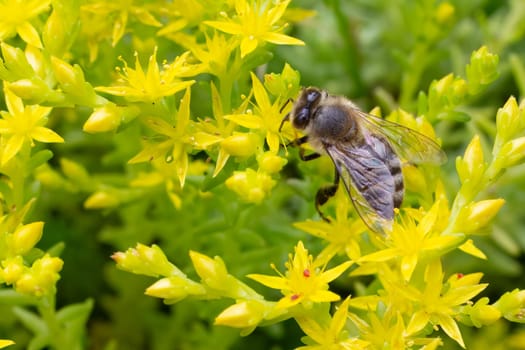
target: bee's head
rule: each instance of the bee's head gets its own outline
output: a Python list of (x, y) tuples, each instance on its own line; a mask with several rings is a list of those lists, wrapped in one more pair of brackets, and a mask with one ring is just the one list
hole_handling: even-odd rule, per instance
[(302, 130), (307, 127), (311, 119), (313, 113), (323, 94), (323, 91), (313, 87), (309, 87), (302, 90), (296, 102), (292, 111), (291, 117), (292, 124), (294, 128)]

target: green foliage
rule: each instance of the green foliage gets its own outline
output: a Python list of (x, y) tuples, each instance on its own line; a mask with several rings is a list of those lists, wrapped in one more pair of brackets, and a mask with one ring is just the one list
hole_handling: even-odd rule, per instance
[[(0, 134), (0, 348), (21, 349), (262, 349), (434, 349), (438, 348), (523, 349), (525, 297), (521, 263), (525, 246), (521, 208), (525, 154), (525, 104), (519, 100), (525, 92), (524, 2), (406, 0), (342, 1), (191, 0), (169, 1), (90, 0), (8, 1), (0, 3), (0, 78), (3, 83)], [(331, 222), (321, 221), (313, 206), (315, 191), (333, 177), (333, 166), (327, 156), (304, 164), (291, 144), (300, 134), (283, 121), (302, 86), (316, 86), (335, 94), (344, 94), (375, 114), (423, 133), (440, 143), (450, 158), (445, 166), (404, 164), (405, 200), (386, 236), (369, 231), (357, 214), (343, 189), (324, 208)]]

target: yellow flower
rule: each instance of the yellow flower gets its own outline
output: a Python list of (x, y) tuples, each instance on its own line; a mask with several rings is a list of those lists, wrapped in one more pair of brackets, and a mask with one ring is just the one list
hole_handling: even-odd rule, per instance
[(160, 71), (156, 59), (157, 48), (149, 59), (147, 71), (144, 72), (138, 58), (138, 53), (135, 53), (135, 69), (128, 67), (127, 62), (124, 61), (124, 68), (118, 69), (120, 77), (119, 85), (108, 87), (97, 87), (95, 90), (118, 96), (123, 96), (130, 101), (154, 102), (162, 97), (172, 95), (179, 91), (183, 90), (193, 84), (194, 80), (186, 81), (181, 81), (177, 77), (195, 74), (201, 71), (195, 66), (187, 64), (189, 52), (187, 52), (176, 58), (172, 64), (164, 66)]
[(419, 308), (413, 315), (406, 329), (407, 334), (414, 334), (422, 330), (429, 322), (435, 326), (440, 326), (447, 335), (453, 339), (464, 348), (463, 340), (458, 326), (454, 318), (460, 311), (460, 307), (469, 303), (471, 299), (485, 289), (488, 284), (477, 284), (483, 275), (479, 273), (464, 275), (457, 274), (450, 277), (445, 285), (443, 282), (443, 272), (440, 259), (434, 261), (429, 263), (425, 271), (424, 286), (422, 291), (409, 287), (404, 289), (403, 294), (417, 304)]
[(38, 105), (24, 106), (22, 100), (15, 95), (8, 89), (4, 89), (6, 102), (8, 111), (0, 111), (1, 118), (0, 121), (1, 149), (1, 164), (4, 165), (16, 155), (21, 149), (25, 142), (29, 142), (33, 147), (33, 140), (49, 143), (54, 142), (64, 142), (63, 138), (50, 129), (43, 126), (47, 121), (47, 116), (53, 108), (47, 107), (42, 107)]
[(38, 32), (30, 21), (49, 8), (50, 0), (6, 0), (0, 2), (0, 41), (4, 41), (9, 38), (17, 34), (27, 43), (41, 49), (42, 45)]
[(265, 135), (265, 137), (270, 149), (273, 153), (277, 153), (279, 146), (279, 128), (285, 112), (281, 111), (282, 107), (283, 106), (279, 98), (272, 104), (268, 95), (264, 87), (255, 74), (251, 73), (253, 92), (256, 102), (255, 113), (235, 114), (224, 116), (225, 119), (230, 120), (246, 128), (258, 130)]
[(316, 343), (314, 344), (297, 348), (296, 350), (319, 350), (328, 349), (337, 350), (352, 349), (356, 350), (363, 349), (369, 349), (369, 342), (350, 337), (345, 328), (348, 315), (348, 305), (349, 299), (346, 299), (339, 307), (329, 322), (329, 324), (325, 326), (318, 323), (318, 321), (311, 317), (296, 317), (296, 320), (301, 328), (307, 335), (309, 339), (307, 339)]
[(309, 255), (302, 242), (300, 241), (295, 248), (295, 254), (289, 256), (289, 261), (285, 264), (287, 271), (285, 275), (280, 274), (280, 277), (255, 274), (248, 275), (248, 277), (262, 284), (275, 289), (280, 289), (284, 296), (277, 303), (276, 308), (289, 308), (298, 304), (308, 305), (312, 303), (323, 302), (330, 302), (339, 300), (340, 296), (328, 290), (329, 286), (328, 283), (342, 274), (352, 263), (348, 261), (326, 271), (317, 262), (313, 261), (313, 257)]
[(323, 221), (314, 221), (310, 220), (294, 223), (295, 227), (316, 237), (320, 238), (328, 244), (319, 255), (317, 259), (321, 261), (328, 261), (334, 256), (338, 254), (345, 254), (352, 260), (358, 260), (361, 256), (362, 233), (368, 229), (361, 219), (349, 216), (349, 213), (354, 211), (353, 207), (347, 194), (343, 189), (339, 189), (336, 193), (335, 199), (336, 207), (336, 219), (332, 218), (330, 222)]
[(229, 62), (231, 54), (236, 47), (234, 40), (216, 32), (215, 31), (211, 38), (206, 34), (206, 45), (200, 45), (196, 43), (192, 43), (191, 45), (187, 45), (193, 54), (203, 65), (206, 71), (216, 76), (221, 77), (226, 74), (229, 67)]
[(202, 132), (195, 132), (190, 130), (190, 105), (191, 91), (188, 87), (184, 96), (181, 101), (174, 126), (163, 119), (155, 117), (150, 117), (146, 118), (145, 122), (148, 127), (157, 133), (162, 139), (160, 142), (154, 141), (148, 143), (144, 146), (143, 150), (129, 161), (130, 164), (156, 160), (162, 158), (167, 163), (173, 164), (176, 176), (178, 177), (181, 186), (183, 188), (189, 164), (188, 153), (194, 148), (204, 149), (211, 145), (220, 141), (220, 137)]
[[(359, 260), (361, 263), (368, 262), (382, 262), (394, 259), (399, 259), (399, 268), (405, 281), (409, 281), (418, 262), (423, 257), (427, 257), (432, 253), (443, 252), (450, 248), (463, 242), (463, 234), (451, 235), (439, 235), (439, 228), (435, 226), (441, 225), (448, 220), (448, 210), (439, 199), (430, 210), (419, 218), (417, 217), (420, 212), (410, 209), (406, 209), (406, 214), (400, 222), (395, 222), (393, 228), (392, 232), (386, 242), (387, 248), (378, 251), (363, 257)], [(419, 222), (416, 224), (415, 219)]]
[(150, 26), (158, 27), (163, 26), (152, 14), (154, 8), (150, 8), (141, 1), (136, 4), (135, 5), (133, 0), (119, 0), (107, 1), (104, 0), (100, 1), (91, 1), (87, 4), (81, 7), (82, 10), (89, 13), (95, 14), (98, 20), (94, 22), (106, 22), (113, 23), (112, 34), (112, 45), (115, 46), (124, 34), (127, 28), (127, 23), (130, 18), (135, 19), (144, 24)]
[(242, 37), (240, 42), (241, 58), (254, 51), (261, 43), (268, 42), (283, 45), (305, 45), (301, 40), (280, 33), (285, 26), (280, 26), (276, 25), (285, 12), (290, 0), (279, 2), (274, 6), (270, 7), (273, 2), (258, 0), (252, 1), (240, 0), (236, 0), (235, 3), (236, 16), (232, 19), (228, 18), (222, 21), (205, 21), (204, 23), (219, 30), (234, 35)]

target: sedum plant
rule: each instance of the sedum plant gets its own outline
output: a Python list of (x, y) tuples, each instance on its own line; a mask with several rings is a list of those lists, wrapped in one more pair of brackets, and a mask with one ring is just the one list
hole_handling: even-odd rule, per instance
[[(4, 102), (0, 118), (0, 305), (6, 317), (0, 324), (0, 347), (37, 349), (128, 348), (235, 348), (238, 336), (268, 335), (298, 349), (431, 349), (450, 346), (469, 347), (463, 336), (468, 328), (496, 327), (501, 320), (524, 323), (525, 290), (519, 285), (489, 296), (483, 294), (492, 282), (480, 272), (456, 269), (450, 256), (461, 254), (483, 262), (490, 258), (478, 244), (506, 203), (497, 192), (497, 183), (525, 162), (525, 105), (507, 94), (493, 113), (469, 108), (492, 90), (501, 74), (500, 53), (514, 42), (520, 27), (510, 26), (500, 45), (482, 45), (472, 49), (469, 62), (455, 73), (430, 71), (434, 51), (453, 33), (467, 5), (450, 2), (403, 1), (384, 18), (394, 23), (402, 17), (412, 18), (408, 28), (403, 20), (382, 33), (388, 39), (404, 37), (395, 53), (405, 68), (399, 78), (399, 99), (380, 89), (374, 91), (382, 107), (370, 112), (423, 133), (441, 143), (450, 156), (447, 167), (403, 165), (407, 196), (388, 235), (371, 232), (357, 215), (347, 194), (341, 188), (327, 205), (328, 223), (313, 213), (312, 193), (333, 171), (326, 158), (302, 165), (293, 143), (300, 135), (287, 123), (281, 125), (301, 87), (315, 81), (315, 67), (298, 68), (313, 57), (286, 59), (287, 52), (310, 44), (299, 34), (314, 20), (331, 12), (340, 31), (345, 34), (350, 19), (344, 11), (350, 6), (359, 11), (386, 5), (382, 0), (369, 5), (326, 1), (314, 13), (309, 3), (259, 0), (103, 1), (6, 1), (0, 4), (0, 72)], [(358, 97), (375, 71), (361, 77), (353, 39), (346, 35), (340, 55)], [(68, 279), (79, 284), (85, 279), (92, 294), (60, 299), (61, 277), (65, 287)], [(523, 86), (523, 66), (515, 54), (508, 59), (519, 86)], [(93, 243), (109, 245), (117, 268), (148, 279), (118, 272), (101, 253), (106, 249)], [(90, 260), (66, 275), (67, 257)], [(83, 233), (77, 242), (59, 237), (67, 230)], [(474, 125), (469, 141), (458, 146), (458, 137), (465, 139), (464, 125)], [(511, 5), (516, 12), (523, 7), (517, 0)], [(69, 243), (78, 250), (68, 256)], [(487, 22), (492, 25), (501, 19), (496, 16)], [(424, 86), (426, 74), (433, 77)]]

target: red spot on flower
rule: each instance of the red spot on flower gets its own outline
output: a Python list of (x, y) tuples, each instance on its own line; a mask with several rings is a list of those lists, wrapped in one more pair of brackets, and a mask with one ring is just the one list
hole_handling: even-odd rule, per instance
[(305, 269), (303, 272), (303, 276), (307, 278), (310, 277), (310, 273), (309, 269)]
[(456, 275), (458, 279), (460, 279), (465, 276), (464, 275), (463, 273), (457, 273)]
[(297, 300), (300, 296), (299, 294), (294, 294), (292, 295), (291, 295), (290, 299), (293, 301)]

